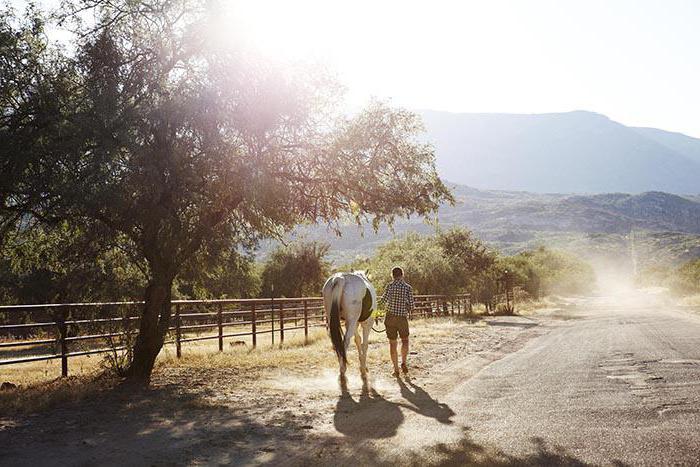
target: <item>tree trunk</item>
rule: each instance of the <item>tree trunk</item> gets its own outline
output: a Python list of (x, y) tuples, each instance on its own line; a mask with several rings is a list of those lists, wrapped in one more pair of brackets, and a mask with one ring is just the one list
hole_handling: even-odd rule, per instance
[(164, 278), (154, 278), (149, 281), (145, 295), (145, 303), (141, 318), (139, 331), (134, 348), (133, 359), (127, 373), (127, 381), (139, 385), (147, 386), (150, 382), (151, 375), (155, 361), (163, 345), (165, 336), (170, 325), (172, 279)]

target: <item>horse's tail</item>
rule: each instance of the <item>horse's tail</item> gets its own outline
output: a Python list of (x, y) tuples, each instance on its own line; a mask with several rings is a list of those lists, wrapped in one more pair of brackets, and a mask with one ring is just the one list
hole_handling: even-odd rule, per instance
[(344, 343), (344, 338), (341, 326), (340, 317), (340, 302), (342, 295), (344, 284), (344, 279), (341, 277), (335, 277), (331, 279), (331, 306), (329, 316), (329, 327), (331, 340), (335, 351), (339, 359), (342, 359), (343, 363), (347, 363), (345, 348)]

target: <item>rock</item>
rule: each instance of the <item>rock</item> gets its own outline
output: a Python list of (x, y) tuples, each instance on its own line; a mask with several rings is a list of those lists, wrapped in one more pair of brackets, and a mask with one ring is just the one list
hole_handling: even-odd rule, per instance
[(12, 390), (17, 389), (18, 386), (16, 384), (9, 382), (3, 382), (0, 386), (0, 391), (8, 391)]
[(238, 346), (245, 346), (247, 342), (238, 340), (238, 341), (231, 342), (230, 345), (231, 347)]

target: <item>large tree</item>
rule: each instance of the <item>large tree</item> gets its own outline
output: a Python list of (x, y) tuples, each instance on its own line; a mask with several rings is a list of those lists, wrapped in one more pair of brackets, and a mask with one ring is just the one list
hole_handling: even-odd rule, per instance
[(350, 119), (336, 113), (337, 85), (324, 73), (301, 66), (279, 66), (263, 59), (226, 37), (226, 12), (215, 3), (193, 0), (159, 0), (135, 2), (126, 0), (68, 2), (64, 11), (93, 9), (97, 21), (74, 25), (73, 43), (63, 48), (51, 47), (44, 39), (42, 17), (33, 11), (19, 18), (10, 12), (3, 12), (0, 27), (0, 107), (0, 134), (2, 225), (37, 222), (52, 225), (63, 222), (100, 232), (106, 241), (118, 241), (135, 261), (145, 263), (147, 282), (139, 332), (128, 374), (132, 381), (147, 384), (170, 324), (171, 292), (174, 279), (193, 257), (222, 243), (248, 245), (263, 237), (276, 236), (301, 222), (323, 222), (331, 226), (346, 216), (377, 226), (398, 216), (428, 215), (451, 196), (435, 172), (432, 148), (413, 139), (422, 126), (413, 114), (376, 103)]

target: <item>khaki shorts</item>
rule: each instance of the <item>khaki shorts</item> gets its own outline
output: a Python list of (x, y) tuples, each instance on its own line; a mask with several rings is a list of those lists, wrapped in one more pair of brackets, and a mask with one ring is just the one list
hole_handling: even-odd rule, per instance
[(385, 324), (386, 332), (388, 339), (393, 340), (397, 340), (397, 333), (403, 340), (408, 339), (409, 335), (409, 328), (408, 321), (407, 317), (390, 314), (388, 314), (385, 319)]

